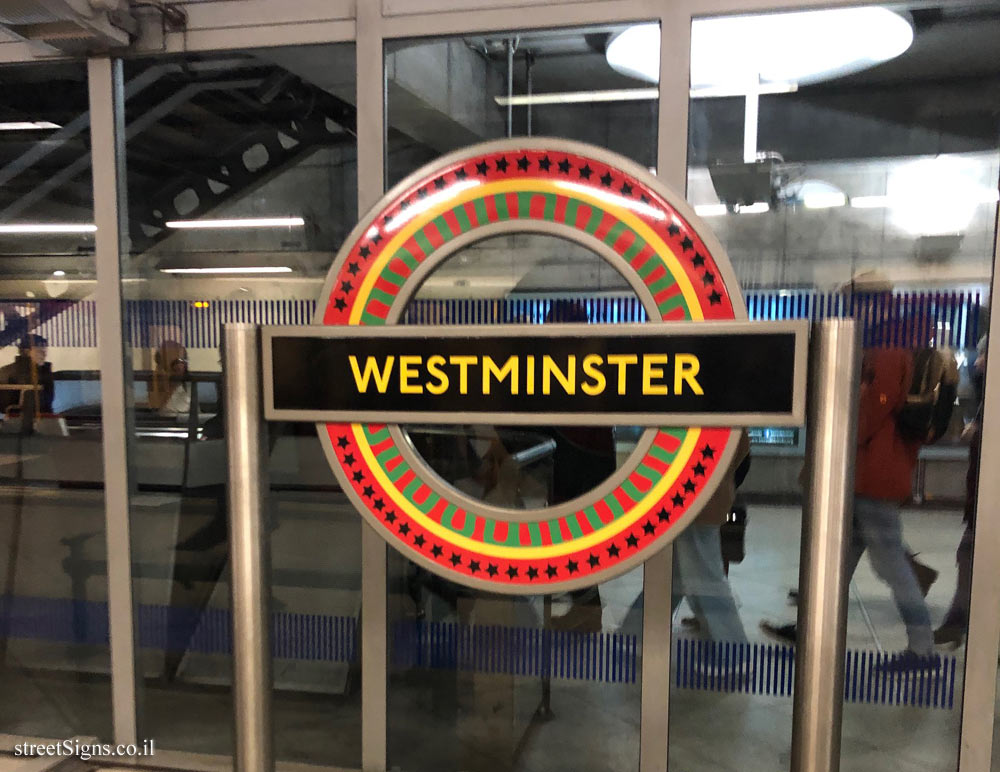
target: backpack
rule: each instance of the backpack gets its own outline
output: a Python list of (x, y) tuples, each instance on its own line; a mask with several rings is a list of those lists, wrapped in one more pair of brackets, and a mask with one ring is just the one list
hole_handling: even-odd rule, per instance
[(922, 443), (933, 443), (942, 437), (948, 430), (957, 393), (958, 372), (954, 357), (948, 352), (928, 348), (913, 351), (913, 375), (905, 403), (896, 417), (897, 429), (901, 437), (908, 441), (918, 441)]

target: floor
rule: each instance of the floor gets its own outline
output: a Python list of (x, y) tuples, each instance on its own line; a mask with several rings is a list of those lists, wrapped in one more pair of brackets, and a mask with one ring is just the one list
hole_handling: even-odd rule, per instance
[[(402, 772), (513, 770), (528, 772), (577, 772), (637, 769), (640, 684), (628, 678), (552, 678), (548, 714), (536, 714), (544, 699), (540, 678), (507, 671), (467, 670), (428, 660), (428, 667), (399, 662), (390, 670), (389, 761)], [(670, 769), (686, 772), (788, 769), (792, 719), (791, 696), (734, 693), (678, 687), (671, 688)], [(950, 708), (854, 703), (845, 704), (841, 770), (848, 772), (945, 772), (956, 767), (963, 662), (959, 650), (956, 665), (958, 683)], [(297, 687), (279, 691), (274, 708), (279, 759), (326, 765), (359, 766), (360, 705), (351, 669), (278, 661), (275, 673)], [(224, 655), (205, 655), (181, 668), (176, 681), (147, 680), (144, 697), (145, 721), (159, 748), (208, 753), (230, 753), (230, 694), (225, 682), (230, 660)], [(98, 676), (80, 677), (9, 666), (0, 673), (0, 733), (61, 737), (107, 733), (109, 696), (107, 681)], [(798, 577), (799, 511), (791, 507), (751, 506), (746, 559), (731, 569), (731, 582), (750, 641), (766, 642), (757, 625), (762, 619), (794, 620), (786, 595)], [(888, 592), (863, 559), (854, 579), (849, 610), (848, 647), (855, 650), (892, 652), (905, 646), (905, 636)], [(905, 512), (905, 533), (911, 547), (942, 574), (927, 596), (933, 621), (940, 621), (954, 590), (954, 550), (963, 529), (958, 512), (922, 509)], [(642, 576), (635, 572), (602, 586), (603, 625), (606, 635), (638, 636), (635, 602)], [(536, 626), (543, 611), (538, 601), (501, 605), (479, 602), (472, 613), (475, 624), (522, 629)], [(284, 524), (275, 531), (276, 565), (294, 563), (293, 556), (310, 550)], [(424, 597), (428, 619), (463, 618), (462, 603)], [(389, 604), (394, 615), (404, 616), (413, 600), (398, 592)], [(697, 637), (681, 620), (688, 614), (683, 604), (673, 619), (676, 636)], [(309, 591), (284, 589), (281, 596), (290, 608)], [(0, 757), (0, 772), (19, 769), (14, 759)], [(344, 546), (327, 541), (325, 549), (352, 549), (346, 537)], [(557, 603), (552, 611), (557, 615), (567, 607)]]

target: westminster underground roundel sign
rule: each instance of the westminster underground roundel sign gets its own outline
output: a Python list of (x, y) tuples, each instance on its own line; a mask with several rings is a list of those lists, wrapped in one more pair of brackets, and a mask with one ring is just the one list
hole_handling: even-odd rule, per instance
[[(540, 232), (575, 240), (608, 260), (632, 285), (652, 321), (746, 320), (746, 310), (730, 265), (719, 243), (684, 202), (644, 168), (620, 156), (592, 146), (555, 139), (527, 138), (485, 143), (454, 152), (422, 168), (394, 188), (357, 224), (329, 271), (314, 324), (379, 328), (397, 324), (420, 284), (444, 258), (474, 241), (501, 233)], [(459, 584), (506, 594), (542, 594), (594, 585), (631, 569), (673, 540), (712, 495), (735, 452), (738, 431), (727, 427), (647, 427), (634, 453), (614, 475), (583, 496), (555, 507), (528, 511), (498, 508), (469, 498), (440, 478), (416, 453), (397, 423), (317, 423), (320, 437), (339, 482), (359, 511), (390, 545), (425, 568)], [(356, 373), (343, 372), (343, 378), (366, 375), (355, 361)], [(668, 370), (662, 380), (669, 384), (678, 373)], [(615, 383), (613, 368), (604, 380)]]

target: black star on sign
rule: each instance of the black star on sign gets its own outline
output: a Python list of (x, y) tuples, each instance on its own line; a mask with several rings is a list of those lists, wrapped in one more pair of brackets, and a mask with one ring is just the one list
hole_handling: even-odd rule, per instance
[(440, 190), (446, 187), (447, 183), (443, 176), (435, 179), (434, 184), (436, 189)]
[(721, 304), (721, 295), (717, 291), (713, 290), (708, 297), (710, 304), (712, 305)]
[(457, 180), (462, 180), (466, 179), (468, 175), (464, 168), (461, 168), (455, 171), (455, 176)]
[(679, 234), (680, 230), (679, 226), (674, 222), (673, 222), (668, 226), (667, 231), (670, 236), (675, 236)]
[(701, 450), (701, 454), (703, 458), (714, 459), (715, 451), (713, 447), (707, 445)]
[(392, 216), (387, 214), (383, 218), (383, 223), (387, 225), (388, 224), (393, 220)]
[(363, 259), (369, 258), (370, 253), (370, 249), (366, 244), (359, 249), (359, 256)]
[(631, 196), (633, 191), (632, 187), (629, 183), (625, 182), (621, 185), (620, 192), (626, 196)]
[(538, 569), (532, 565), (527, 568), (527, 576), (529, 580), (536, 580), (538, 577)]
[(378, 244), (382, 239), (382, 237), (380, 233), (376, 232), (371, 238), (372, 243), (374, 244)]
[(470, 560), (468, 567), (471, 572), (475, 573), (480, 571), (480, 565), (479, 561), (475, 560)]
[(490, 577), (495, 577), (498, 573), (498, 567), (494, 564), (490, 563), (486, 570)]
[(704, 476), (705, 472), (705, 468), (702, 463), (698, 462), (697, 464), (692, 467), (692, 471), (695, 476)]
[(614, 543), (608, 547), (607, 550), (609, 557), (616, 558), (620, 555), (620, 548)]
[(549, 171), (551, 165), (551, 161), (547, 155), (541, 159), (537, 162), (539, 167), (543, 171)]
[(334, 305), (338, 311), (342, 311), (346, 308), (346, 304), (345, 300), (341, 297), (337, 297), (334, 301)]
[(477, 174), (481, 176), (485, 176), (488, 172), (488, 164), (484, 161), (483, 161), (476, 164)]
[(391, 523), (395, 522), (396, 518), (396, 514), (390, 510), (384, 514), (386, 522)]
[(591, 568), (595, 568), (600, 565), (600, 559), (596, 554), (591, 553), (588, 558), (588, 562)]
[(684, 502), (684, 496), (680, 492), (676, 492), (671, 499), (674, 505), (678, 507), (682, 506)]
[(425, 538), (422, 534), (418, 534), (413, 539), (414, 543), (418, 548), (422, 548), (425, 542)]
[(558, 574), (558, 570), (554, 565), (549, 564), (546, 568), (546, 573), (549, 579), (553, 578)]
[(612, 175), (608, 172), (607, 172), (599, 178), (602, 186), (606, 187), (610, 187), (612, 180)]
[(374, 495), (374, 491), (373, 487), (369, 485), (363, 488), (363, 495), (366, 497), (371, 497)]
[(572, 574), (578, 571), (578, 563), (572, 559), (567, 562), (567, 569), (570, 574)]
[(558, 163), (559, 172), (565, 174), (569, 174), (571, 166), (569, 160), (565, 158)]
[(523, 156), (517, 160), (517, 166), (519, 170), (523, 171), (527, 171), (529, 167), (530, 163), (529, 159), (525, 155), (521, 155)]
[(508, 578), (512, 580), (518, 576), (518, 569), (510, 565), (506, 571)]
[(703, 267), (705, 263), (705, 258), (700, 252), (696, 252), (692, 259), (692, 263), (694, 267), (699, 268)]
[(584, 166), (579, 168), (579, 174), (581, 179), (585, 179), (589, 180), (593, 172), (589, 164), (585, 164)]
[(666, 508), (661, 508), (657, 514), (660, 522), (668, 522), (670, 518), (670, 514)]
[(683, 485), (685, 491), (692, 493), (696, 490), (697, 487), (694, 482), (690, 479), (686, 480)]
[(420, 188), (419, 190), (418, 188), (417, 194), (419, 198), (424, 198), (428, 195), (428, 191), (424, 188)]
[(432, 556), (436, 558), (440, 557), (443, 551), (440, 545), (434, 544), (431, 549)]
[(509, 165), (508, 161), (505, 157), (501, 157), (500, 160), (495, 162), (496, 169), (502, 173), (506, 173)]
[(644, 204), (649, 204), (650, 200), (649, 199), (645, 194), (641, 194), (640, 197), (640, 202)]
[(687, 251), (693, 249), (693, 241), (687, 236), (681, 241), (681, 246), (684, 251)]
[(643, 526), (644, 532), (648, 535), (654, 535), (656, 528), (652, 521), (647, 521)]
[(632, 548), (636, 548), (638, 545), (638, 539), (635, 535), (630, 533), (626, 540), (628, 547)]
[(343, 459), (345, 463), (349, 466), (353, 466), (356, 462), (355, 458), (354, 458), (353, 454), (348, 453), (344, 455)]
[(362, 482), (364, 476), (362, 471), (358, 470), (353, 473), (353, 477), (354, 481), (358, 483)]
[(348, 272), (353, 276), (356, 276), (360, 269), (356, 262), (350, 262), (347, 267)]
[(339, 447), (344, 448), (348, 447), (349, 443), (348, 439), (344, 436), (340, 436), (337, 441)]
[(373, 504), (374, 508), (380, 511), (384, 508), (385, 504), (381, 498), (377, 498), (373, 500)]
[(461, 564), (461, 558), (460, 554), (453, 552), (449, 559), (454, 568)]
[(403, 522), (399, 527), (399, 533), (405, 536), (409, 533), (410, 527), (407, 523)]
[(410, 205), (409, 201), (403, 200), (400, 204), (399, 206), (401, 211), (405, 211)]
[(703, 275), (702, 280), (704, 285), (714, 285), (715, 281), (715, 276), (711, 272), (707, 272)]

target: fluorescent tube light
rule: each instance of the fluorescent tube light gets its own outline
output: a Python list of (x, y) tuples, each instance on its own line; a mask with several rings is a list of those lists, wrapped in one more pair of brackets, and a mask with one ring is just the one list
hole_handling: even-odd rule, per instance
[(97, 226), (93, 224), (81, 223), (14, 223), (10, 224), (0, 224), (0, 234), (42, 234), (65, 233), (92, 233), (97, 230)]
[(702, 217), (708, 217), (721, 216), (727, 214), (727, 209), (725, 205), (720, 203), (721, 204), (714, 204), (696, 205), (694, 208), (696, 214)]
[(169, 221), (165, 223), (166, 227), (176, 229), (229, 229), (283, 227), (294, 227), (303, 226), (305, 221), (300, 217), (287, 217), (283, 218), (252, 218), (230, 219), (214, 219)]
[(841, 207), (845, 206), (846, 202), (846, 196), (840, 192), (814, 192), (803, 195), (803, 203), (806, 209), (821, 209)]
[(175, 268), (159, 269), (161, 273), (174, 274), (265, 274), (292, 273), (292, 268), (285, 266), (257, 266), (255, 267), (220, 267), (198, 268)]
[(49, 130), (62, 128), (60, 125), (46, 121), (22, 121), (18, 122), (0, 122), (0, 131), (42, 130)]
[(528, 95), (519, 95), (510, 97), (502, 96), (493, 97), (498, 106), (518, 106), (552, 104), (583, 103), (622, 101), (640, 101), (658, 99), (658, 88), (635, 88), (633, 89), (598, 90), (566, 92), (539, 93)]
[(736, 211), (740, 214), (755, 214), (768, 212), (770, 208), (768, 202), (756, 202), (749, 205), (737, 206)]
[(851, 208), (886, 208), (889, 204), (888, 197), (884, 195), (874, 195), (872, 196), (860, 196), (851, 198), (850, 202)]

